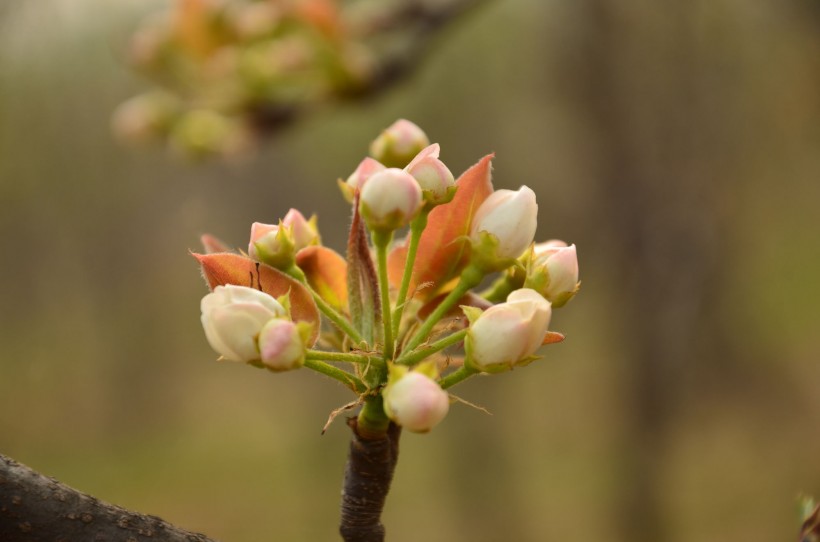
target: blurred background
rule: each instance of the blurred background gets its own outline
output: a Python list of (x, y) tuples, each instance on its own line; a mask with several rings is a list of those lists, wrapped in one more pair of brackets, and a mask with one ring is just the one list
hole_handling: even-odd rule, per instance
[(354, 170), (375, 134), (401, 116), (413, 120), (442, 145), (444, 161), (457, 173), (494, 150), (496, 188), (533, 187), (540, 203), (538, 239), (559, 238), (579, 245), (582, 294), (554, 315), (552, 328), (568, 335), (565, 342), (545, 350), (546, 359), (521, 371), (468, 381), (455, 393), (490, 410), (493, 416), (456, 404), (443, 424), (426, 436), (407, 434), (384, 518), (391, 541), (577, 540), (747, 542), (794, 539), (798, 530), (797, 499), (801, 491), (820, 496), (820, 4), (813, 1), (489, 0), (442, 32), (412, 76), (368, 101), (323, 106), (277, 133), (245, 159), (189, 164), (158, 147), (135, 151), (115, 142), (108, 125), (116, 105), (149, 86), (126, 67), (122, 51), (141, 17), (165, 4), (157, 0), (2, 0), (0, 18), (0, 452), (103, 500), (152, 514), (227, 542), (336, 540), (339, 496), (350, 431), (338, 421), (321, 437), (328, 412), (351, 399), (344, 388), (306, 371), (278, 375), (216, 361), (199, 324), (199, 300), (207, 290), (190, 255), (207, 231), (240, 248), (247, 242), (251, 221), (274, 222), (292, 207), (319, 214), (324, 243), (341, 251), (350, 214), (334, 183)]

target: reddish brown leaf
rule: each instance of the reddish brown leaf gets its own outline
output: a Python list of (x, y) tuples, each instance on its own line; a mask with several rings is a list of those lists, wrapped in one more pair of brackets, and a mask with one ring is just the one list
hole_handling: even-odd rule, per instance
[(320, 320), (318, 309), (308, 289), (291, 277), (267, 265), (255, 262), (249, 258), (238, 254), (222, 253), (204, 255), (192, 253), (201, 265), (203, 276), (212, 290), (217, 286), (229, 284), (256, 288), (274, 297), (280, 297), (288, 293), (291, 306), (291, 315), (294, 320), (304, 321), (314, 324), (310, 344), (314, 344), (319, 334)]
[(547, 331), (543, 340), (542, 345), (552, 344), (561, 342), (565, 340), (565, 336), (562, 334), (557, 332)]
[[(489, 154), (462, 174), (456, 182), (458, 189), (452, 202), (437, 207), (430, 213), (427, 226), (421, 238), (415, 263), (410, 287), (412, 291), (416, 285), (428, 282), (433, 284), (432, 288), (420, 290), (419, 295), (426, 299), (441, 291), (448, 282), (457, 277), (467, 264), (469, 259), (469, 244), (465, 236), (469, 235), (472, 219), (478, 208), (493, 191), (491, 176), (491, 161), (494, 155)], [(407, 254), (407, 241), (391, 251), (388, 261), (388, 271), (391, 284), (398, 285), (401, 281)]]
[(201, 243), (203, 246), (206, 254), (229, 252), (233, 252), (228, 245), (219, 239), (209, 234), (203, 234), (200, 238)]
[(348, 295), (347, 288), (347, 265), (344, 258), (331, 249), (321, 246), (309, 246), (299, 251), (296, 256), (296, 262), (305, 274), (310, 285), (324, 300), (338, 310), (347, 310)]

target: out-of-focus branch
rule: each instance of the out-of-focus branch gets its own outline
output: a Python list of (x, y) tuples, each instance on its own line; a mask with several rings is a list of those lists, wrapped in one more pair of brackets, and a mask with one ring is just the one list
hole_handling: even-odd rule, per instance
[(181, 529), (157, 517), (137, 513), (106, 503), (40, 474), (0, 453), (0, 540), (7, 542), (29, 542), (99, 540), (114, 542), (215, 542), (206, 536)]
[(149, 20), (135, 32), (130, 49), (131, 63), (152, 81), (155, 89), (125, 102), (116, 112), (113, 122), (115, 131), (127, 141), (163, 140), (182, 153), (195, 156), (233, 153), (271, 135), (319, 105), (334, 101), (358, 100), (375, 95), (409, 74), (429, 48), (434, 36), (486, 0), (358, 0), (336, 3), (324, 0), (301, 0), (285, 6), (275, 1), (209, 3), (202, 0), (177, 0), (174, 8)]

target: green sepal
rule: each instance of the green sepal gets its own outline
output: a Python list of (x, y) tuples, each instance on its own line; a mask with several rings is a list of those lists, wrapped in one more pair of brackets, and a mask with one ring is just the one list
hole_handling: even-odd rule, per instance
[(478, 241), (473, 239), (472, 243), (471, 260), (471, 264), (475, 265), (481, 269), (486, 273), (501, 271), (509, 268), (515, 266), (521, 267), (521, 263), (516, 258), (499, 258), (497, 254), (500, 241), (495, 235), (485, 231), (480, 231)]
[(299, 321), (295, 322), (297, 329), (301, 339), (306, 349), (314, 330), (313, 324), (303, 321)]
[(461, 305), (460, 307), (467, 318), (470, 324), (472, 325), (484, 311), (480, 308), (466, 305)]
[(279, 250), (275, 253), (268, 250), (262, 243), (258, 242), (254, 243), (259, 261), (279, 270), (286, 270), (295, 265), (295, 244), (290, 232), (290, 228), (284, 227), (280, 219), (279, 228), (276, 234), (276, 238), (280, 245)]
[(413, 368), (413, 372), (416, 372), (424, 375), (435, 381), (439, 378), (440, 374), (438, 368), (438, 364), (433, 360), (429, 359), (418, 364)]

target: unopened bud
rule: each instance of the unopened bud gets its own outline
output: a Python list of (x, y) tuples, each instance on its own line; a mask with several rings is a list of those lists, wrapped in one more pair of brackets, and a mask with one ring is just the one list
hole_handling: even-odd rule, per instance
[(305, 219), (304, 215), (296, 209), (291, 208), (285, 216), (282, 222), (283, 226), (289, 229), (297, 252), (303, 248), (308, 246), (320, 244), (320, 236), (316, 225), (317, 219), (315, 215), (309, 220)]
[(403, 168), (420, 152), (430, 144), (428, 137), (416, 124), (404, 119), (399, 119), (384, 131), (371, 143), (370, 150), (371, 156), (388, 167), (396, 167)]
[(376, 173), (369, 178), (361, 192), (360, 203), (361, 214), (369, 228), (374, 231), (392, 231), (408, 224), (420, 210), (423, 202), (421, 189), (418, 183), (409, 173), (397, 168), (390, 168), (383, 171)]
[(509, 295), (506, 302), (491, 307), (482, 313), (477, 313), (475, 309), (464, 308), (471, 322), (469, 331), (465, 340), (466, 364), (476, 370), (483, 372), (498, 372), (510, 369), (517, 365), (524, 365), (533, 360), (532, 356), (541, 345), (547, 331), (551, 315), (550, 303), (534, 290), (528, 289), (519, 289)]
[(384, 165), (371, 158), (368, 157), (362, 160), (354, 172), (349, 176), (345, 182), (339, 181), (341, 189), (345, 198), (348, 202), (352, 203), (356, 191), (362, 189), (366, 181), (374, 174), (387, 169)]
[(214, 111), (205, 109), (189, 111), (180, 119), (173, 128), (170, 142), (173, 148), (183, 154), (193, 158), (202, 158), (215, 155), (236, 155), (248, 147), (250, 140), (248, 135), (237, 121)]
[(434, 205), (442, 204), (451, 201), (455, 194), (455, 183), (453, 174), (439, 158), (440, 148), (438, 144), (432, 144), (420, 152), (408, 165), (405, 170), (413, 176), (421, 187), (425, 201)]
[(259, 360), (260, 356), (257, 346), (256, 338), (264, 326), (271, 320), (285, 315), (286, 311), (282, 305), (271, 296), (258, 290), (241, 286), (227, 285), (216, 287), (213, 292), (206, 295), (201, 302), (201, 321), (209, 344), (224, 358), (231, 361), (248, 362)]
[(168, 94), (159, 92), (154, 92), (133, 97), (117, 107), (112, 119), (112, 129), (116, 135), (128, 142), (141, 143), (157, 138), (168, 131), (179, 111), (180, 105), (176, 99)]
[(289, 320), (281, 319), (272, 319), (264, 326), (259, 334), (258, 343), (262, 363), (268, 368), (274, 371), (284, 371), (299, 368), (304, 363), (306, 347), (297, 324)]
[(391, 381), (383, 392), (384, 410), (388, 417), (397, 424), (410, 431), (420, 433), (426, 433), (443, 420), (449, 409), (449, 396), (430, 375), (416, 371), (407, 372), (405, 367), (401, 367), (400, 375), (391, 375)]
[(471, 235), (474, 250), (486, 265), (492, 267), (496, 265), (506, 267), (505, 263), (521, 256), (533, 240), (537, 226), (537, 205), (534, 192), (526, 186), (522, 186), (518, 191), (504, 190), (497, 190), (487, 198), (479, 208), (473, 220)]
[(294, 264), (296, 250), (293, 240), (286, 227), (260, 223), (256, 222), (252, 226), (248, 254), (253, 259), (279, 269), (287, 269)]
[(577, 254), (575, 245), (567, 246), (565, 242), (555, 240), (534, 245), (532, 261), (528, 270), (525, 286), (536, 290), (552, 302), (552, 307), (557, 308), (567, 303), (576, 293), (579, 285), (578, 280), (579, 274)]

